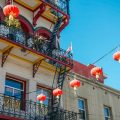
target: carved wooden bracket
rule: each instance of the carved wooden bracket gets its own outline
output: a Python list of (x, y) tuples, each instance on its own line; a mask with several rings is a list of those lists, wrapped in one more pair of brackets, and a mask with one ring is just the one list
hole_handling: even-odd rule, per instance
[(46, 7), (44, 3), (42, 3), (39, 8), (40, 9), (36, 14), (33, 19), (33, 25), (34, 27), (38, 24), (36, 23), (39, 18), (44, 11), (45, 11)]
[(1, 67), (3, 67), (5, 62), (6, 62), (7, 58), (9, 55), (13, 47), (11, 47), (9, 48), (3, 52), (2, 56), (2, 60)]
[(44, 59), (42, 59), (37, 62), (33, 64), (33, 79), (35, 77), (35, 73), (36, 74), (41, 63)]

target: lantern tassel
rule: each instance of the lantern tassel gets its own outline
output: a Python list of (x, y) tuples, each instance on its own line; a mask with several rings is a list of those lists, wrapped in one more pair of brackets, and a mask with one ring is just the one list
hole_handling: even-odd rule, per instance
[(43, 108), (43, 101), (40, 101), (40, 107)]
[(13, 22), (14, 18), (12, 15), (11, 15), (9, 15), (9, 20), (12, 20)]
[(120, 59), (118, 61), (120, 64)]
[(74, 93), (76, 96), (77, 92), (77, 87), (74, 87)]
[(96, 77), (97, 81), (99, 79), (99, 75), (97, 73)]

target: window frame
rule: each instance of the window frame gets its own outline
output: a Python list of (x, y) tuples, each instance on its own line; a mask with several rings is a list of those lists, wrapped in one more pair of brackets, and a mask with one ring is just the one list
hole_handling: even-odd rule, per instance
[(104, 120), (106, 120), (107, 117), (108, 120), (112, 120), (112, 111), (111, 107), (110, 107), (106, 105), (104, 105), (104, 112), (107, 107), (109, 114), (109, 116), (105, 116), (105, 111), (104, 114)]
[[(52, 106), (52, 99), (53, 101), (52, 92), (52, 88), (51, 88), (47, 86), (42, 85), (38, 84), (40, 85), (37, 85), (37, 90), (39, 88), (44, 90), (49, 91), (50, 95), (51, 93), (51, 98), (50, 105), (47, 106)], [(37, 96), (37, 91), (36, 94)], [(47, 97), (47, 96), (46, 95), (46, 97)]]
[[(7, 74), (5, 81), (8, 79), (18, 82), (23, 84), (23, 99), (25, 102), (26, 98), (26, 81), (23, 80), (12, 76), (8, 76)], [(13, 88), (13, 93), (14, 91), (14, 89), (22, 91), (21, 89), (16, 88), (12, 87), (5, 84), (4, 87), (5, 88), (7, 86), (10, 88)], [(4, 94), (5, 94), (5, 90), (4, 89)], [(13, 95), (13, 97), (14, 97), (14, 96)]]
[(78, 105), (78, 112), (79, 110), (84, 112), (85, 114), (85, 119), (80, 119), (79, 117), (79, 120), (88, 120), (87, 115), (88, 110), (87, 107), (87, 100), (84, 98), (78, 98), (78, 103), (80, 99), (82, 102), (83, 100), (84, 105), (84, 109), (80, 109)]

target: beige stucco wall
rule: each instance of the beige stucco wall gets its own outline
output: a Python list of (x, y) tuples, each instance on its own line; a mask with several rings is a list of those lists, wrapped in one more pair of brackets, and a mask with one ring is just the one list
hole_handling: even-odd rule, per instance
[[(30, 92), (38, 90), (37, 89), (37, 85), (42, 85), (50, 87), (52, 86), (52, 83), (54, 75), (54, 71), (49, 70), (40, 66), (39, 69), (36, 74), (34, 78), (33, 77), (32, 71), (33, 73), (32, 68), (33, 70), (32, 66), (34, 65), (31, 64), (18, 59), (12, 58), (14, 57), (9, 56), (6, 62), (5, 63), (3, 69), (1, 66), (0, 69), (0, 93), (4, 93), (4, 88), (6, 75), (10, 75), (23, 80), (26, 81), (27, 85), (26, 86), (26, 92)], [(34, 101), (36, 101), (36, 93), (34, 92), (32, 93), (27, 95), (27, 99)], [(1, 55), (0, 53), (0, 57), (1, 59)], [(1, 64), (1, 60), (0, 62)]]
[(77, 75), (77, 79), (81, 81), (82, 84), (80, 88), (78, 88), (77, 95), (74, 95), (74, 93), (73, 89), (69, 87), (69, 81), (66, 79), (63, 89), (64, 89), (63, 101), (66, 101), (62, 103), (65, 105), (63, 105), (65, 109), (72, 110), (78, 112), (78, 107), (77, 100), (80, 98), (86, 99), (87, 101), (88, 117), (90, 118), (87, 120), (104, 120), (104, 108), (103, 110), (104, 105), (111, 107), (112, 109), (113, 120), (120, 120), (120, 98), (117, 96), (120, 96), (120, 91), (118, 91), (103, 85), (103, 84), (96, 82), (98, 83), (94, 83), (93, 81), (85, 79), (85, 78), (78, 76)]

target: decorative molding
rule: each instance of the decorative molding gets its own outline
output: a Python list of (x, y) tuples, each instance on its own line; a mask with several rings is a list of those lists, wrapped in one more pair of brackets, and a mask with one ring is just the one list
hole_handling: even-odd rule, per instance
[(35, 27), (37, 25), (37, 21), (41, 15), (46, 9), (46, 7), (44, 3), (42, 3), (39, 8), (40, 9), (37, 13), (33, 18), (33, 26)]
[(34, 33), (34, 29), (32, 24), (31, 24), (29, 20), (28, 22), (28, 19), (21, 15), (19, 16), (19, 20), (25, 31), (26, 32), (32, 34)]
[(6, 62), (7, 58), (9, 55), (13, 47), (11, 47), (9, 48), (3, 52), (2, 56), (2, 60), (1, 67), (3, 67), (5, 62)]
[(41, 63), (44, 59), (42, 59), (37, 62), (33, 64), (33, 79), (35, 77), (35, 73), (36, 74)]
[(35, 34), (42, 35), (48, 39), (49, 40), (51, 33), (51, 31), (43, 27), (40, 27), (35, 30)]

